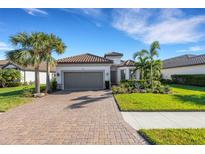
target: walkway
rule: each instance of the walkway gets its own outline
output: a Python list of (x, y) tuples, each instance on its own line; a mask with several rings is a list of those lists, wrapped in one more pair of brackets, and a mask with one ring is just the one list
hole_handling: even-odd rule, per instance
[(138, 130), (144, 128), (142, 129), (161, 128), (205, 128), (205, 112), (122, 112), (123, 117), (125, 121), (131, 125), (134, 129)]

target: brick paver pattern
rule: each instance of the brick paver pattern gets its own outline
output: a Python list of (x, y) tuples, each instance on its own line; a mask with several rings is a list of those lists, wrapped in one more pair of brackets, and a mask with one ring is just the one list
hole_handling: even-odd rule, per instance
[(146, 144), (143, 138), (132, 128), (124, 121), (118, 109), (110, 91), (97, 91), (65, 92), (65, 91), (48, 95), (42, 98), (36, 98), (33, 102), (18, 107), (0, 115), (0, 144)]

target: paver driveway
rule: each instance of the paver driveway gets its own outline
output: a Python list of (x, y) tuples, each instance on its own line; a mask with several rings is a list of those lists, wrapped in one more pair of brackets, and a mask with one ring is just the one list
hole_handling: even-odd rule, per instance
[(42, 98), (36, 99), (33, 103), (29, 103), (18, 107), (5, 113), (0, 115), (0, 144), (145, 144), (146, 142), (138, 135), (136, 131), (129, 126), (123, 119), (115, 103), (110, 91), (86, 91), (82, 92), (59, 92)]

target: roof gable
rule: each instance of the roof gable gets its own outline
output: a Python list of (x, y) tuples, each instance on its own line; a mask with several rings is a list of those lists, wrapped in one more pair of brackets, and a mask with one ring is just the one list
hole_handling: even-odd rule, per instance
[(12, 62), (8, 61), (5, 65), (2, 66), (2, 69), (12, 68), (13, 69), (22, 69), (22, 67), (20, 67), (20, 66), (15, 64)]
[(111, 63), (109, 64), (113, 63), (112, 60), (107, 59), (103, 57), (98, 56), (88, 53), (84, 54), (78, 55), (77, 56), (73, 56), (57, 60), (57, 63), (60, 64), (93, 64), (98, 63), (96, 64), (105, 63)]
[(120, 67), (131, 67), (135, 66), (135, 62), (132, 60), (125, 60), (127, 61), (123, 61), (119, 66)]
[[(0, 60), (0, 68), (4, 69), (5, 68), (16, 68), (27, 71), (35, 71), (35, 70), (34, 66), (28, 65), (30, 66), (25, 67), (18, 65), (11, 61), (7, 60)], [(43, 62), (40, 64), (39, 71), (46, 72), (47, 68), (46, 70), (46, 62)], [(55, 72), (55, 68), (53, 65), (50, 69), (51, 72)]]

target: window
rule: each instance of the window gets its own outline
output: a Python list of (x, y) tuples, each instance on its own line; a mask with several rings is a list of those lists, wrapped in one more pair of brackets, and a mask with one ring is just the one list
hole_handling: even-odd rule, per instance
[(125, 80), (126, 79), (125, 76), (125, 70), (121, 70), (120, 72), (121, 80)]

